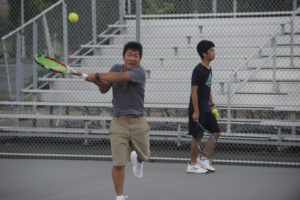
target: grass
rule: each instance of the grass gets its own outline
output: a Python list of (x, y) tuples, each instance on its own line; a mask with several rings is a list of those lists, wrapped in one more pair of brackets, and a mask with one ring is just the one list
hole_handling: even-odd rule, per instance
[(9, 101), (10, 100), (9, 95), (8, 93), (0, 93), (0, 101)]

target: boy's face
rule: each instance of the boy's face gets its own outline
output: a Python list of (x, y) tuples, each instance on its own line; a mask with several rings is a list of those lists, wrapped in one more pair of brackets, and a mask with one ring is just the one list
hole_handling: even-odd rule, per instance
[(125, 52), (125, 56), (124, 54), (123, 58), (125, 66), (125, 70), (128, 71), (126, 70), (131, 70), (135, 68), (140, 65), (140, 60), (141, 60), (139, 51), (133, 50), (134, 49), (129, 49)]
[(204, 56), (204, 58), (206, 58), (210, 61), (214, 60), (215, 56), (215, 51), (214, 47), (212, 47), (207, 51), (208, 52), (203, 54)]

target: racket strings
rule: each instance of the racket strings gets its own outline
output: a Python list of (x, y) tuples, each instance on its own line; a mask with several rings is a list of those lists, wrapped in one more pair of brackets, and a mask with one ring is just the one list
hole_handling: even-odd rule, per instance
[(66, 65), (58, 60), (55, 59), (50, 57), (39, 55), (35, 57), (35, 59), (38, 63), (39, 64), (53, 71), (54, 72), (59, 73), (63, 73), (68, 72), (68, 69)]
[[(197, 145), (200, 153), (207, 157), (211, 156), (214, 151), (216, 144), (216, 140), (212, 133), (211, 133), (204, 128), (203, 127), (198, 121), (197, 124), (198, 134), (197, 141)], [(204, 150), (201, 149), (199, 142), (199, 137), (200, 129), (204, 132), (208, 133), (209, 135), (209, 137), (206, 143)]]

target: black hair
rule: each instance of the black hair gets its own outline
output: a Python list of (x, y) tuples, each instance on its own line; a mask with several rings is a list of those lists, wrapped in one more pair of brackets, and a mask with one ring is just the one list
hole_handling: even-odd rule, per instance
[(133, 42), (128, 42), (124, 47), (123, 52), (123, 56), (125, 56), (126, 51), (129, 49), (131, 49), (135, 51), (138, 51), (140, 55), (140, 58), (142, 58), (142, 54), (143, 48), (141, 44), (137, 42), (131, 41)]
[(203, 56), (203, 53), (207, 53), (207, 52), (210, 48), (215, 47), (214, 43), (211, 41), (205, 40), (203, 40), (199, 42), (197, 46), (197, 51), (201, 58), (202, 60)]

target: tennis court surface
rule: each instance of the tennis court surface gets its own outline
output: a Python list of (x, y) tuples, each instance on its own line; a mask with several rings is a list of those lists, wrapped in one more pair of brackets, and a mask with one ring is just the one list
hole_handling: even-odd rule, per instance
[[(188, 174), (185, 172), (186, 164), (182, 163), (145, 163), (144, 179), (138, 179), (133, 176), (130, 165), (126, 166), (125, 190), (125, 194), (129, 195), (129, 200), (227, 200), (252, 200), (256, 199), (265, 200), (296, 200), (300, 199), (300, 192), (299, 188), (300, 182), (300, 168), (294, 168), (265, 167), (247, 166), (221, 165), (216, 165), (217, 172), (203, 175)], [(111, 162), (105, 161), (58, 160), (3, 159), (0, 159), (0, 199), (5, 200), (111, 200), (115, 199), (112, 180), (111, 179)]]

